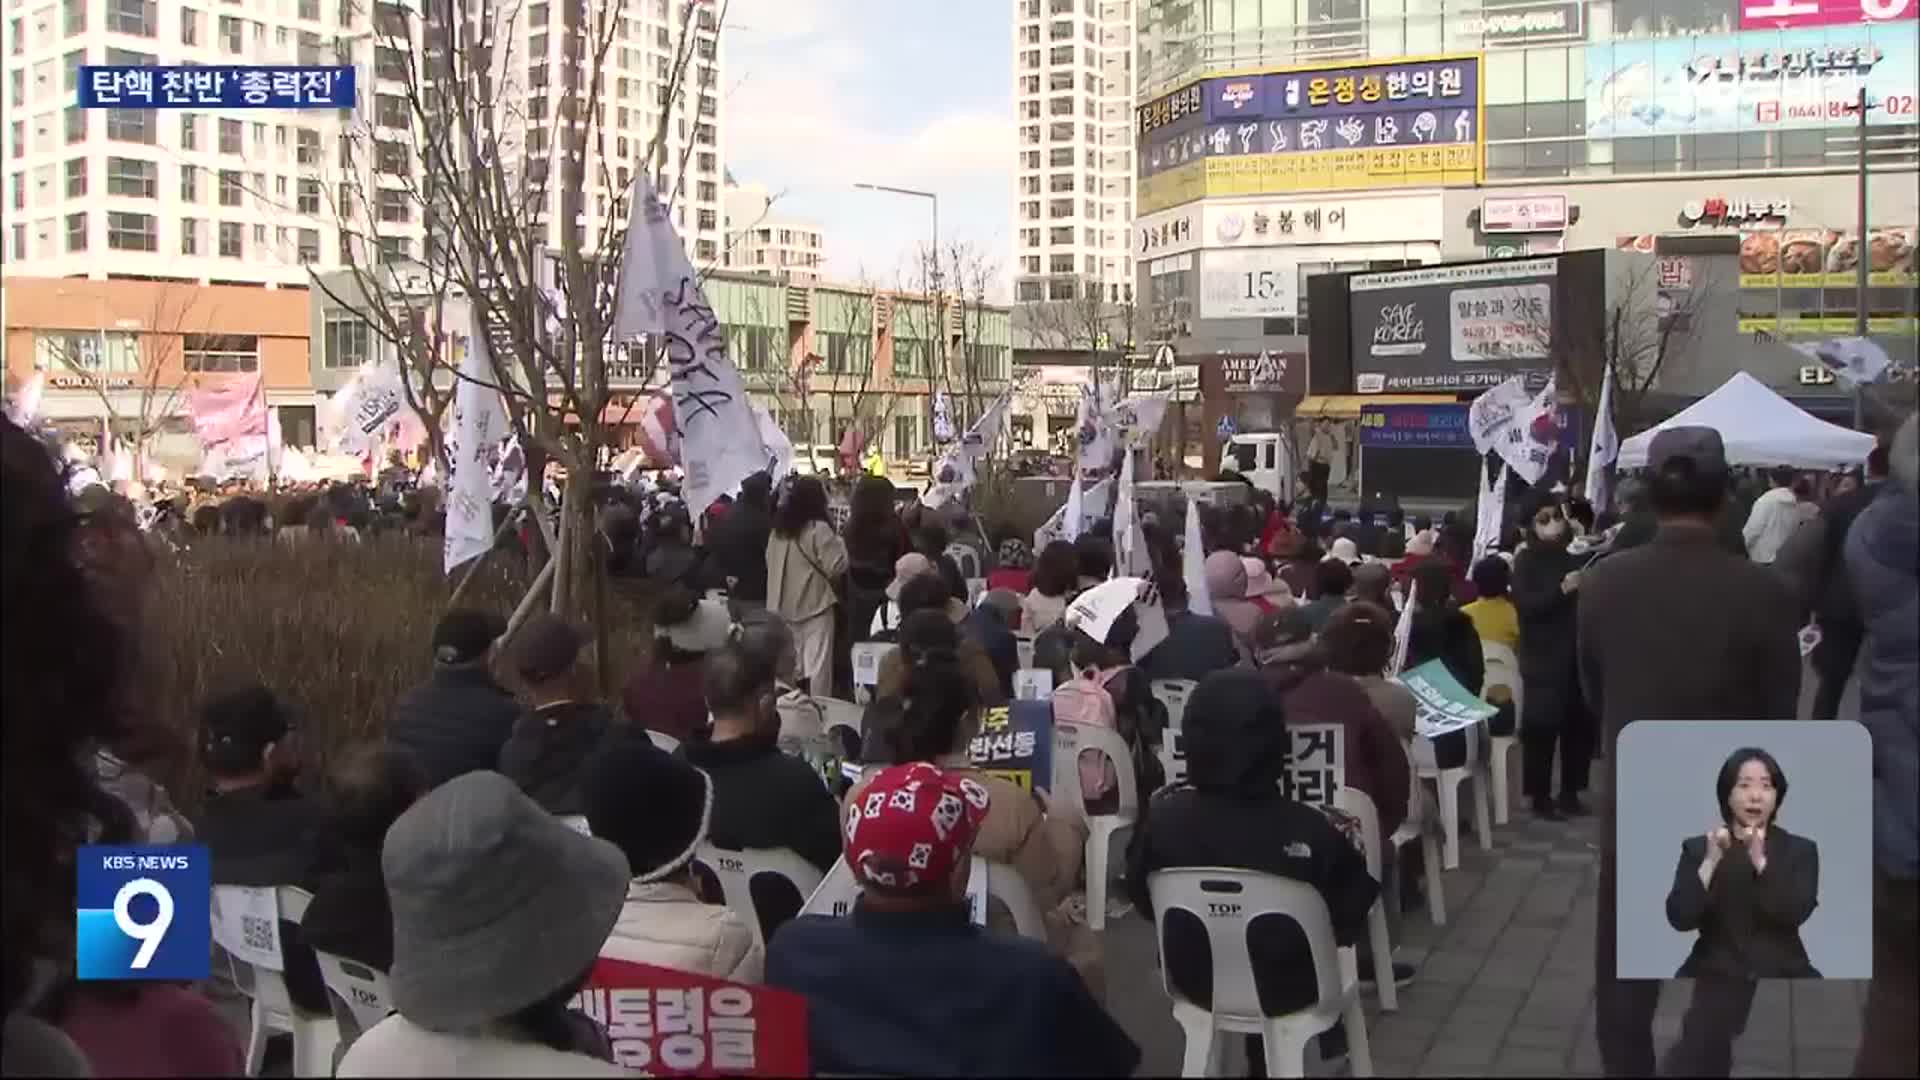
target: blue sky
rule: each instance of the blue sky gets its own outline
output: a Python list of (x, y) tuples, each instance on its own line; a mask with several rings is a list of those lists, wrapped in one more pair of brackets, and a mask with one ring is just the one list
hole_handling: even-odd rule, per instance
[(779, 195), (774, 214), (816, 222), (826, 229), (828, 276), (836, 281), (866, 279), (884, 285), (908, 282), (914, 252), (932, 233), (927, 200), (855, 190), (860, 181), (938, 192), (942, 248), (963, 240), (985, 254), (1000, 282), (1010, 275), (1013, 145), (1010, 0), (730, 0), (725, 31), (725, 158), (736, 180), (762, 183)]

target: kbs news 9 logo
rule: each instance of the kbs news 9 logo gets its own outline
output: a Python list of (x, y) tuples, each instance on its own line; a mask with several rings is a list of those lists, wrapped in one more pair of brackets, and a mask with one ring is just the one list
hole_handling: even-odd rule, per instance
[(210, 860), (203, 845), (132, 846), (124, 847), (91, 845), (78, 849), (76, 896), (77, 974), (81, 980), (157, 979), (186, 981), (207, 978), (210, 970)]

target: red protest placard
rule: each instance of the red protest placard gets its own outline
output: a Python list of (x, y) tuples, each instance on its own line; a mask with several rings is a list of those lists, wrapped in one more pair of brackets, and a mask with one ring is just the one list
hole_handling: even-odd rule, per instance
[(618, 1064), (660, 1076), (804, 1076), (809, 1074), (805, 999), (799, 995), (765, 987), (739, 984), (687, 971), (601, 957), (583, 989), (571, 1004), (606, 1028)]

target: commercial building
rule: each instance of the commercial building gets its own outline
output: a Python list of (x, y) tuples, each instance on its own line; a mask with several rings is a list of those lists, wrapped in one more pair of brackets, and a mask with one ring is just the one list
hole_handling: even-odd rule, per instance
[(1127, 231), (1135, 213), (1132, 114), (1134, 99), (1134, 23), (1137, 0), (1013, 0), (1014, 103), (1018, 133), (1013, 214), (1018, 232), (1014, 286), (1017, 302), (1064, 301), (1087, 298), (1131, 303), (1135, 269)]
[[(1854, 279), (1861, 142), (1855, 102), (1866, 92), (1871, 333), (1898, 359), (1913, 363), (1920, 138), (1915, 102), (1920, 4), (1871, 0), (1522, 0), (1512, 3), (1448, 0), (1214, 0), (1149, 4), (1141, 9), (1136, 169), (1141, 213), (1133, 237), (1146, 350), (1165, 340), (1188, 362), (1261, 351), (1305, 355), (1311, 320), (1309, 279), (1328, 272), (1388, 271), (1411, 265), (1601, 248), (1649, 253), (1647, 292), (1701, 339), (1689, 362), (1663, 367), (1656, 389), (1677, 399), (1707, 393), (1737, 365), (1833, 419), (1851, 414), (1837, 387), (1801, 384), (1805, 360), (1787, 344), (1851, 331), (1860, 296)], [(1307, 387), (1294, 402), (1257, 393), (1217, 402), (1224, 415), (1329, 417), (1352, 424), (1368, 395), (1396, 393), (1394, 381), (1342, 382), (1308, 358)], [(1477, 389), (1440, 380), (1399, 391), (1455, 400)]]
[[(40, 276), (136, 277), (216, 284), (297, 285), (307, 282), (309, 263), (329, 268), (349, 262), (343, 246), (375, 238), (380, 259), (423, 258), (425, 230), (413, 144), (417, 110), (408, 95), (409, 65), (426, 62), (405, 46), (408, 39), (431, 43), (435, 28), (423, 25), (415, 2), (307, 0), (241, 7), (135, 0), (63, 0), (33, 8), (9, 3), (0, 44), (6, 76), (5, 125), (0, 130), (0, 170), (5, 172), (5, 253), (10, 272)], [(665, 132), (665, 161), (687, 164), (676, 214), (696, 260), (719, 259), (722, 103), (718, 90), (722, 59), (717, 18), (710, 4), (635, 0), (624, 5), (604, 62), (599, 154), (609, 163), (645, 160), (657, 132)], [(82, 64), (327, 64), (354, 63), (360, 105), (354, 113), (320, 110), (81, 109), (75, 103)], [(504, 54), (525, 68), (502, 73), (497, 99), (502, 114), (527, 118), (525, 146), (507, 148), (531, 163), (547, 159), (548, 86), (579, 85), (585, 26), (598, 25), (601, 5), (516, 4), (499, 27), (513, 37)], [(579, 221), (585, 238), (604, 236), (632, 177), (629, 167), (587, 170)], [(559, 220), (562, 183), (549, 183), (547, 220)], [(690, 63), (674, 63), (687, 19)], [(661, 125), (661, 102), (672, 98), (672, 112)], [(684, 81), (679, 94), (666, 92), (675, 74)]]
[(4, 347), (8, 396), (39, 373), (44, 385), (38, 414), (58, 429), (88, 441), (96, 440), (104, 421), (115, 436), (129, 445), (143, 444), (149, 463), (164, 466), (176, 477), (197, 466), (201, 452), (190, 423), (190, 396), (203, 373), (262, 372), (266, 406), (275, 411), (284, 444), (309, 447), (315, 443), (315, 395), (308, 365), (308, 291), (264, 290), (255, 287), (186, 285), (181, 283), (7, 276), (0, 285), (6, 292)]
[(724, 265), (730, 269), (769, 275), (802, 284), (812, 284), (821, 280), (825, 255), (824, 233), (816, 223), (797, 221), (777, 212), (774, 199), (764, 184), (727, 184), (723, 192), (725, 232)]

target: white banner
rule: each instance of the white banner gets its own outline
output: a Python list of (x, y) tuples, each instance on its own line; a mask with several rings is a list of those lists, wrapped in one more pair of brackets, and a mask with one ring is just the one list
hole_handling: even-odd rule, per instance
[(1493, 362), (1541, 360), (1549, 355), (1552, 285), (1539, 282), (1453, 290), (1448, 298), (1452, 359), (1456, 362)]
[(621, 268), (612, 339), (623, 344), (645, 335), (663, 341), (685, 476), (682, 491), (691, 513), (698, 517), (721, 495), (736, 492), (743, 478), (766, 468), (769, 459), (739, 373), (727, 353), (723, 328), (648, 177), (643, 173), (634, 181), (633, 203)]
[(473, 303), (467, 341), (454, 394), (451, 422), (447, 426), (447, 454), (450, 465), (447, 492), (443, 565), (446, 573), (489, 550), (494, 530), (491, 510), (493, 497), (491, 455), (507, 431), (507, 418), (494, 382), (496, 377), (479, 305)]
[(791, 441), (765, 407), (755, 403), (752, 408), (762, 442), (768, 453), (768, 474), (776, 483), (793, 470), (794, 448)]
[(963, 435), (958, 443), (948, 449), (935, 464), (930, 485), (920, 498), (927, 507), (938, 508), (959, 497), (971, 488), (976, 479), (978, 462), (998, 438), (1006, 409), (1012, 393), (1010, 388), (998, 398)]
[(1584, 493), (1596, 514), (1604, 513), (1608, 505), (1610, 493), (1609, 471), (1619, 456), (1619, 442), (1613, 420), (1612, 404), (1615, 378), (1612, 364), (1608, 363), (1604, 375), (1587, 462)]
[[(1057, 539), (1073, 540), (1083, 531), (1091, 527), (1101, 515), (1114, 483), (1111, 477), (1078, 491), (1079, 484), (1075, 485), (1077, 498), (1072, 496), (1034, 532), (1033, 548), (1036, 553), (1045, 547), (1047, 543)], [(1067, 528), (1070, 509), (1080, 509), (1078, 525), (1069, 535)]]
[(1483, 455), (1503, 441), (1517, 414), (1526, 408), (1531, 399), (1525, 388), (1525, 376), (1516, 375), (1481, 394), (1472, 402), (1469, 412), (1469, 426), (1476, 450)]
[(398, 369), (382, 363), (369, 363), (361, 367), (341, 390), (327, 404), (331, 437), (329, 448), (337, 452), (359, 454), (373, 448), (388, 425), (402, 410), (405, 398)]
[(1480, 466), (1482, 481), (1477, 510), (1476, 530), (1473, 546), (1473, 561), (1476, 563), (1497, 547), (1503, 522), (1508, 470), (1503, 462), (1498, 470), (1497, 475), (1490, 483), (1485, 480), (1486, 464), (1482, 459)]
[(1199, 315), (1205, 318), (1293, 317), (1298, 311), (1298, 253), (1284, 248), (1254, 248), (1250, 249), (1202, 251), (1200, 258), (1200, 292)]

